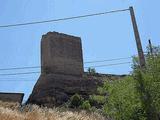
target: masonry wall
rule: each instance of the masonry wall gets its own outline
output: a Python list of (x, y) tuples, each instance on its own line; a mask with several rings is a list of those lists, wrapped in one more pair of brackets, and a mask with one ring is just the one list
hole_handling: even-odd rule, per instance
[(6, 102), (15, 102), (22, 103), (22, 102), (24, 95), (23, 93), (0, 93), (0, 100)]
[(81, 40), (79, 37), (75, 37), (73, 36), (55, 32), (50, 32), (42, 36), (41, 45), (41, 66), (42, 66), (41, 70), (42, 72), (38, 80), (35, 85), (31, 95), (30, 96), (27, 102), (28, 103), (36, 104), (41, 105), (48, 106), (46, 107), (60, 106), (62, 105), (70, 99), (70, 97), (77, 93), (81, 96), (85, 98), (89, 98), (89, 96), (97, 93), (97, 87), (102, 85), (103, 80), (98, 80), (93, 78), (93, 80), (89, 79), (88, 78), (83, 76), (84, 72), (83, 67), (83, 60), (82, 49)]
[(75, 75), (82, 76), (83, 72), (84, 72), (83, 67), (83, 63), (82, 48), (81, 39), (78, 37), (76, 37), (60, 33), (54, 32), (50, 32), (45, 35), (43, 35), (41, 43), (41, 57), (42, 73), (47, 73), (47, 74), (51, 73), (58, 74)]

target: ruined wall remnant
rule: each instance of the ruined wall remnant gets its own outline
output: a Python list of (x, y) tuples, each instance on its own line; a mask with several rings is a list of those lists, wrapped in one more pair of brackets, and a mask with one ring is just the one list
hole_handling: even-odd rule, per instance
[(24, 95), (23, 93), (2, 93), (1, 91), (0, 96), (0, 101), (9, 102), (15, 102), (22, 103), (22, 102)]
[(42, 69), (42, 73), (53, 73), (60, 74), (77, 75), (82, 76), (83, 72), (83, 67), (82, 50), (81, 39), (78, 37), (71, 36), (54, 32), (50, 32), (46, 34), (48, 35), (43, 35), (41, 43), (41, 59)]
[(43, 35), (41, 42), (41, 70), (42, 72), (27, 102), (28, 103), (38, 104), (48, 106), (50, 107), (55, 106), (61, 105), (69, 100), (71, 96), (77, 93), (85, 98), (89, 97), (89, 95), (94, 94), (97, 89), (97, 85), (102, 85), (100, 81), (96, 80), (87, 80), (89, 79), (83, 77), (84, 72), (83, 67), (83, 61), (82, 50), (81, 39), (78, 37), (76, 37), (60, 33), (54, 32), (50, 32), (45, 35)]

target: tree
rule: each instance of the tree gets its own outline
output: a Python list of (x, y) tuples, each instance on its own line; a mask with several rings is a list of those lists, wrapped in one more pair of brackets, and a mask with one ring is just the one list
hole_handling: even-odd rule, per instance
[(88, 67), (90, 68), (88, 68), (88, 72), (90, 75), (94, 75), (96, 72), (95, 68)]
[(154, 120), (158, 120), (158, 115), (160, 112), (160, 92), (160, 57), (160, 47), (154, 47), (154, 45), (152, 49), (153, 53), (150, 53), (149, 47), (147, 47), (148, 54), (146, 56), (146, 66), (145, 70), (142, 70), (138, 68), (140, 67), (135, 67), (137, 64), (137, 63), (134, 65), (134, 78), (136, 80), (137, 84), (137, 91), (138, 91), (140, 95), (140, 99), (142, 103), (144, 111), (146, 112), (147, 120), (151, 120), (150, 119)]
[(139, 66), (138, 58), (136, 57), (133, 58), (133, 66), (132, 64), (133, 71), (131, 75), (127, 77), (117, 81), (107, 82), (106, 83), (103, 89), (104, 89), (108, 92), (109, 96), (106, 103), (104, 107), (104, 112), (111, 117), (117, 120), (156, 120), (160, 119), (158, 115), (160, 115), (160, 48), (158, 45), (157, 47), (153, 47), (153, 53), (151, 54), (148, 48), (148, 54), (145, 56), (146, 60), (146, 65), (145, 69), (141, 70)]

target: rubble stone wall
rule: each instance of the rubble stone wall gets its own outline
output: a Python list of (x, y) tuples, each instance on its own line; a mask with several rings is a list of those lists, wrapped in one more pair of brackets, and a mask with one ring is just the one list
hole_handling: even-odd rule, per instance
[(24, 95), (23, 93), (0, 93), (0, 100), (6, 102), (15, 102), (22, 103), (22, 102)]
[(76, 37), (60, 33), (54, 32), (50, 32), (45, 35), (43, 35), (41, 43), (41, 59), (42, 69), (42, 73), (46, 73), (48, 74), (52, 73), (56, 74), (77, 75), (82, 76), (83, 72), (84, 72), (83, 67), (82, 47), (82, 46), (80, 37)]

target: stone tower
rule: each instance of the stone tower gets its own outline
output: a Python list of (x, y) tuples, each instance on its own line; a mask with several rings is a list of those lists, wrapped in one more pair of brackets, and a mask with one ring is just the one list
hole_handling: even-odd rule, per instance
[(84, 97), (85, 98), (94, 93), (95, 93), (96, 89), (97, 89), (97, 85), (101, 85), (101, 82), (97, 80), (87, 80), (89, 79), (83, 77), (84, 70), (83, 69), (83, 61), (82, 48), (81, 39), (78, 37), (76, 37), (60, 33), (54, 32), (50, 32), (45, 35), (42, 36), (41, 45), (41, 74), (37, 82), (34, 87), (33, 91), (28, 100), (27, 103), (31, 103), (36, 104), (43, 105), (51, 107), (52, 106), (58, 106), (63, 104), (63, 103), (68, 101), (70, 97), (76, 93), (77, 93)]
[(72, 75), (82, 76), (84, 71), (83, 68), (83, 63), (81, 39), (78, 37), (71, 36), (60, 33), (54, 32), (50, 32), (46, 34), (48, 35), (43, 35), (41, 43), (41, 61), (42, 69), (41, 67), (42, 73), (50, 74), (49, 73), (59, 74)]

